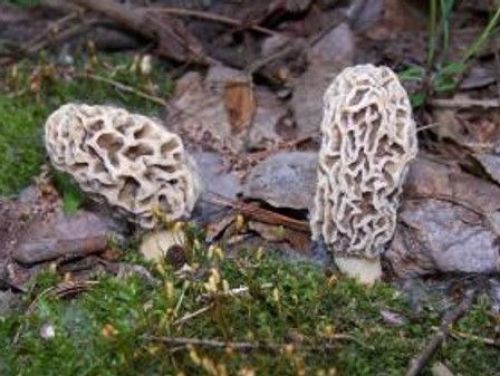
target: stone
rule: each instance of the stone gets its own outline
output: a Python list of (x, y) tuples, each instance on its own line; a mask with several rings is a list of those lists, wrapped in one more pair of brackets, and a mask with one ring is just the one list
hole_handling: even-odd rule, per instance
[(107, 246), (108, 242), (114, 234), (112, 230), (113, 226), (109, 221), (102, 218), (91, 212), (81, 210), (72, 216), (68, 216), (60, 212), (56, 213), (49, 218), (41, 220), (34, 220), (23, 233), (13, 253), (13, 258), (17, 261), (23, 264), (32, 264), (61, 258), (68, 259), (84, 256), (104, 250)]
[(257, 200), (261, 200), (276, 208), (287, 208), (299, 210), (307, 210), (312, 204), (317, 178), (316, 174), (317, 154), (312, 152), (302, 152), (298, 151), (288, 152), (285, 151), (276, 153), (259, 164), (251, 171), (244, 186), (244, 196), (251, 199)]

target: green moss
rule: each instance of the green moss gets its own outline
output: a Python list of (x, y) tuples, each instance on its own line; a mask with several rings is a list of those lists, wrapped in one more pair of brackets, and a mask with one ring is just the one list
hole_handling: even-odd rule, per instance
[(47, 116), (48, 111), (43, 105), (39, 105), (23, 99), (12, 99), (0, 96), (0, 195), (10, 194), (14, 193), (29, 182), (36, 172), (43, 159), (42, 149), (42, 136), (41, 128), (42, 120)]
[(33, 7), (41, 4), (41, 0), (0, 0), (0, 3), (8, 3), (19, 6), (20, 7)]
[[(13, 79), (13, 73), (7, 73), (3, 80), (13, 88), (8, 91), (0, 92), (0, 173), (0, 196), (14, 194), (31, 182), (44, 159), (43, 140), (43, 125), (48, 115), (62, 104), (72, 101), (94, 104), (108, 104), (122, 106), (130, 110), (153, 116), (157, 116), (160, 109), (159, 105), (130, 93), (125, 93), (106, 83), (83, 78), (69, 79), (64, 74), (64, 68), (47, 65), (33, 66), (29, 64), (22, 64), (17, 70)], [(153, 71), (151, 77), (145, 77), (131, 70), (132, 59), (123, 55), (113, 55), (94, 62), (93, 73), (144, 91), (153, 90), (163, 97), (168, 96), (172, 89), (172, 84), (165, 72), (157, 66)], [(35, 77), (41, 88), (34, 92), (30, 91)], [(159, 82), (158, 87), (151, 89), (151, 82)], [(83, 71), (83, 59), (79, 68)]]
[[(381, 318), (380, 309), (389, 309), (411, 318), (411, 310), (399, 293), (387, 284), (380, 283), (372, 289), (367, 289), (349, 280), (327, 278), (319, 268), (304, 262), (290, 264), (271, 256), (258, 257), (253, 253), (245, 253), (223, 261), (207, 258), (204, 250), (196, 250), (192, 265), (193, 273), (182, 277), (167, 265), (147, 266), (158, 280), (158, 285), (151, 286), (137, 277), (122, 279), (103, 277), (98, 285), (74, 299), (63, 300), (44, 295), (36, 301), (34, 313), (23, 317), (7, 316), (0, 320), (0, 344), (4, 350), (0, 355), (0, 364), (5, 370), (25, 374), (174, 374), (181, 371), (185, 374), (200, 374), (211, 363), (225, 368), (230, 375), (245, 367), (253, 368), (259, 374), (296, 374), (301, 370), (308, 374), (335, 368), (339, 374), (368, 375), (399, 375), (404, 373), (410, 359), (422, 349), (440, 320), (431, 309), (425, 311), (417, 319), (397, 327), (388, 325)], [(493, 374), (498, 364), (498, 352), (478, 341), (449, 340), (433, 359), (446, 362), (454, 372), (464, 374)], [(169, 336), (259, 343), (292, 344), (290, 351), (242, 351), (195, 346), (191, 348), (168, 346), (150, 338), (155, 336)], [(456, 328), (483, 336), (495, 326), (487, 316), (488, 302), (483, 298)], [(221, 282), (216, 285), (220, 292), (226, 282), (230, 288), (250, 286), (250, 293), (231, 296), (207, 296), (206, 284), (212, 274), (212, 270), (218, 270)], [(53, 340), (43, 340), (39, 334), (40, 327), (48, 323), (54, 326), (56, 334)], [(210, 304), (212, 308), (180, 325), (173, 323), (177, 319)], [(42, 276), (29, 301), (45, 290), (53, 275), (49, 273)], [(327, 340), (329, 334), (347, 334), (356, 340)], [(19, 342), (12, 344), (12, 337), (20, 330)], [(333, 344), (333, 349), (326, 349), (325, 343)]]

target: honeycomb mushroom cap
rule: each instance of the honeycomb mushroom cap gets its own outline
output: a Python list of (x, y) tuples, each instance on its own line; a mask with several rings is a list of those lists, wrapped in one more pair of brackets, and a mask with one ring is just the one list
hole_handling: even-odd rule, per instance
[(154, 228), (159, 223), (154, 211), (159, 211), (169, 220), (176, 220), (190, 215), (200, 191), (199, 179), (194, 163), (187, 154), (179, 137), (148, 117), (130, 113), (125, 110), (109, 106), (77, 104), (66, 104), (50, 115), (45, 125), (45, 144), (50, 160), (56, 169), (71, 175), (83, 190), (99, 201), (104, 201), (115, 209), (127, 219), (146, 229)]
[(324, 110), (321, 128), (323, 138), (319, 154), (318, 173), (318, 183), (311, 218), (311, 226), (313, 241), (322, 237), (325, 243), (338, 257), (359, 257), (373, 259), (378, 257), (394, 233), (400, 194), (409, 163), (417, 153), (416, 129), (408, 96), (394, 73), (389, 68), (370, 65), (360, 65), (345, 69), (328, 88), (324, 96)]

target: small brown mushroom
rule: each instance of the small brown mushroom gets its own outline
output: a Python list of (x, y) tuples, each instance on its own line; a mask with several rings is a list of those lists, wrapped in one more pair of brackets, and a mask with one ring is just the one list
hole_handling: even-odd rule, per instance
[(342, 272), (370, 285), (381, 276), (380, 255), (394, 234), (400, 194), (409, 163), (417, 154), (416, 129), (408, 96), (393, 71), (386, 67), (375, 67), (371, 64), (346, 68), (328, 88), (324, 96), (324, 111), (321, 125), (322, 143), (319, 154), (318, 181), (310, 223), (314, 241), (323, 240), (329, 250), (333, 252), (336, 264)]

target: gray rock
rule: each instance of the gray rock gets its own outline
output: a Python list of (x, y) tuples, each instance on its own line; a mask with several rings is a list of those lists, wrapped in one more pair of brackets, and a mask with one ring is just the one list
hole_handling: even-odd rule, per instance
[(0, 316), (6, 315), (15, 312), (16, 308), (20, 308), (22, 300), (20, 294), (16, 294), (9, 290), (4, 291), (0, 291)]
[(405, 277), (443, 272), (462, 273), (498, 273), (500, 269), (500, 254), (496, 239), (500, 233), (500, 190), (497, 186), (486, 181), (458, 171), (452, 167), (419, 157), (411, 167), (405, 187), (403, 203), (398, 217), (398, 222), (394, 238), (384, 257), (388, 260), (396, 274), (401, 277)]
[(0, 267), (9, 261), (12, 251), (17, 245), (19, 238), (19, 233), (24, 230), (32, 219), (32, 211), (29, 205), (23, 203), (15, 200), (8, 200), (0, 199)]
[(491, 300), (491, 309), (493, 313), (497, 315), (500, 314), (500, 277), (494, 277), (489, 280), (489, 296)]
[(354, 36), (347, 23), (342, 23), (333, 29), (319, 40), (310, 50), (308, 54), (309, 67), (306, 71), (296, 82), (291, 103), (297, 125), (297, 137), (313, 136), (319, 131), (323, 110), (323, 96), (326, 89), (341, 70), (346, 67), (352, 65), (354, 53)]
[(329, 67), (321, 65), (322, 66), (311, 66), (297, 81), (293, 93), (291, 103), (297, 127), (297, 137), (302, 137), (313, 136), (319, 132), (323, 109), (323, 95), (328, 86), (340, 71)]
[(491, 178), (493, 180), (498, 184), (500, 184), (500, 156), (491, 154), (475, 154), (474, 157), (481, 165), (485, 170)]
[(314, 44), (308, 52), (307, 58), (311, 64), (324, 63), (328, 63), (332, 66), (343, 68), (351, 64), (354, 58), (355, 48), (355, 37), (348, 23), (343, 21), (339, 25), (332, 29)]
[(316, 185), (317, 175), (316, 171), (317, 159), (317, 153), (311, 152), (280, 152), (267, 159), (255, 167), (247, 178), (247, 182), (244, 187), (244, 196), (253, 199), (262, 200), (275, 207), (280, 208), (288, 208), (301, 210), (305, 210), (311, 207)]
[(248, 133), (247, 148), (264, 149), (271, 148), (279, 142), (283, 141), (281, 136), (278, 134), (277, 129), (279, 123), (286, 115), (288, 110), (280, 100), (268, 89), (261, 87), (257, 87), (255, 90), (255, 95), (257, 103), (257, 106), (251, 127)]
[(220, 198), (228, 200), (235, 200), (243, 189), (239, 178), (235, 172), (228, 172), (229, 166), (224, 164), (224, 160), (220, 154), (213, 152), (199, 152), (192, 155), (197, 164), (200, 173), (202, 186), (202, 191), (192, 214), (192, 218), (196, 223), (202, 227), (213, 221), (213, 217), (219, 215), (223, 206), (215, 204), (214, 200)]
[[(478, 215), (462, 207), (451, 203), (433, 199), (406, 202), (400, 215), (400, 230), (402, 225), (413, 230), (411, 237), (415, 244), (409, 249), (407, 257), (414, 260), (419, 260), (416, 266), (421, 274), (439, 271), (443, 272), (468, 273), (493, 273), (499, 271), (500, 261), (500, 255), (496, 241), (497, 236), (485, 226)], [(397, 237), (396, 244), (402, 240)], [(406, 269), (410, 264), (405, 264)]]
[(226, 198), (233, 199), (242, 191), (242, 186), (239, 178), (235, 172), (228, 172), (229, 166), (225, 165), (222, 157), (220, 154), (213, 152), (200, 152), (192, 154), (197, 164), (200, 174), (203, 188), (202, 195), (208, 193), (215, 193)]
[(36, 220), (31, 223), (22, 236), (16, 248), (13, 252), (13, 258), (17, 261), (24, 264), (31, 264), (54, 259), (61, 258), (68, 259), (88, 255), (105, 249), (108, 241), (115, 233), (111, 230), (113, 223), (93, 213), (81, 210), (72, 216), (67, 216), (62, 213), (56, 213), (52, 216), (44, 220)]

